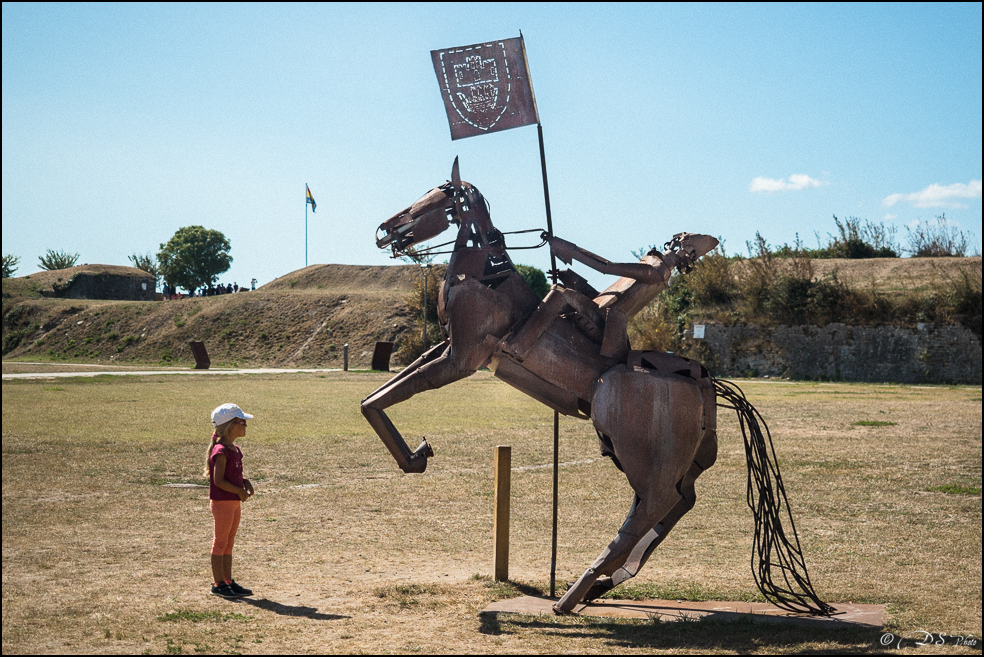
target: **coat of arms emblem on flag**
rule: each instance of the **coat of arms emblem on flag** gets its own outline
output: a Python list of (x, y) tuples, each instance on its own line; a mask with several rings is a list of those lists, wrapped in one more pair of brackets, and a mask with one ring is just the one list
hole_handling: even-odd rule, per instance
[(431, 51), (432, 58), (448, 116), (453, 140), (537, 123), (537, 115), (526, 63), (522, 37), (474, 45)]

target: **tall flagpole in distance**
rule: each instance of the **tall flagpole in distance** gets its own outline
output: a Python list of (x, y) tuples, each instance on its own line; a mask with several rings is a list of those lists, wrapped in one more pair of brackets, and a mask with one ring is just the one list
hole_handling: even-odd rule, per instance
[(305, 263), (306, 268), (308, 265), (308, 223), (307, 206), (310, 205), (312, 213), (316, 213), (316, 204), (310, 191), (309, 187), (306, 182), (305, 187)]
[(308, 215), (307, 210), (309, 203), (309, 194), (310, 194), (308, 185), (306, 182), (305, 187), (305, 267), (309, 266), (308, 265)]
[[(553, 426), (553, 469), (552, 512), (552, 531), (550, 585), (550, 597), (556, 597), (556, 575), (558, 528), (559, 451), (559, 412), (555, 410)], [(553, 236), (552, 218), (550, 206), (549, 193), (542, 125), (540, 120), (530, 73), (528, 59), (525, 47), (525, 41), (520, 30), (520, 40), (527, 77), (537, 123), (537, 129), (546, 217), (548, 235)], [(550, 255), (552, 284), (556, 285), (558, 281), (556, 259), (551, 249)]]

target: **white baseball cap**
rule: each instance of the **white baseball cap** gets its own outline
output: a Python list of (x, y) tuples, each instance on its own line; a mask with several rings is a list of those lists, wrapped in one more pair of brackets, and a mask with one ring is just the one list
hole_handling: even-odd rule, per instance
[(254, 415), (246, 414), (237, 404), (225, 403), (213, 410), (211, 414), (211, 419), (213, 426), (218, 426), (226, 423), (236, 418), (241, 418), (245, 420), (253, 419)]

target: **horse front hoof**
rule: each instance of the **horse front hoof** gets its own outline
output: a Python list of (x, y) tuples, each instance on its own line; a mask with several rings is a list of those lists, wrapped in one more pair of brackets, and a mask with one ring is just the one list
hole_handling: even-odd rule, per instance
[(427, 464), (427, 457), (414, 454), (409, 460), (408, 466), (403, 471), (409, 474), (417, 474), (422, 473), (426, 470)]
[(566, 609), (562, 607), (563, 600), (562, 600), (552, 606), (552, 611), (557, 615), (570, 615), (573, 613), (570, 609)]
[(422, 441), (416, 450), (412, 453), (412, 458), (416, 458), (421, 457), (425, 459), (434, 456), (434, 451), (424, 437)]
[(433, 456), (434, 452), (425, 438), (418, 447), (409, 457), (407, 468), (403, 468), (405, 473), (422, 473), (426, 470), (428, 458)]

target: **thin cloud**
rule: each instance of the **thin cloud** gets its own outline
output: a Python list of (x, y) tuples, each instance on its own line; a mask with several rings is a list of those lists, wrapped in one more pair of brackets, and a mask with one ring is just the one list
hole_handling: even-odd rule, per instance
[(794, 174), (785, 179), (774, 179), (763, 177), (757, 177), (752, 180), (749, 188), (751, 192), (770, 192), (791, 191), (828, 185), (828, 182), (820, 181), (812, 178), (804, 174)]
[(893, 194), (885, 198), (882, 202), (883, 207), (891, 207), (901, 201), (907, 202), (915, 207), (922, 208), (940, 207), (945, 208), (963, 208), (967, 206), (954, 199), (964, 199), (981, 198), (982, 192), (982, 180), (971, 180), (968, 184), (956, 183), (949, 185), (932, 184), (917, 192), (908, 194)]

